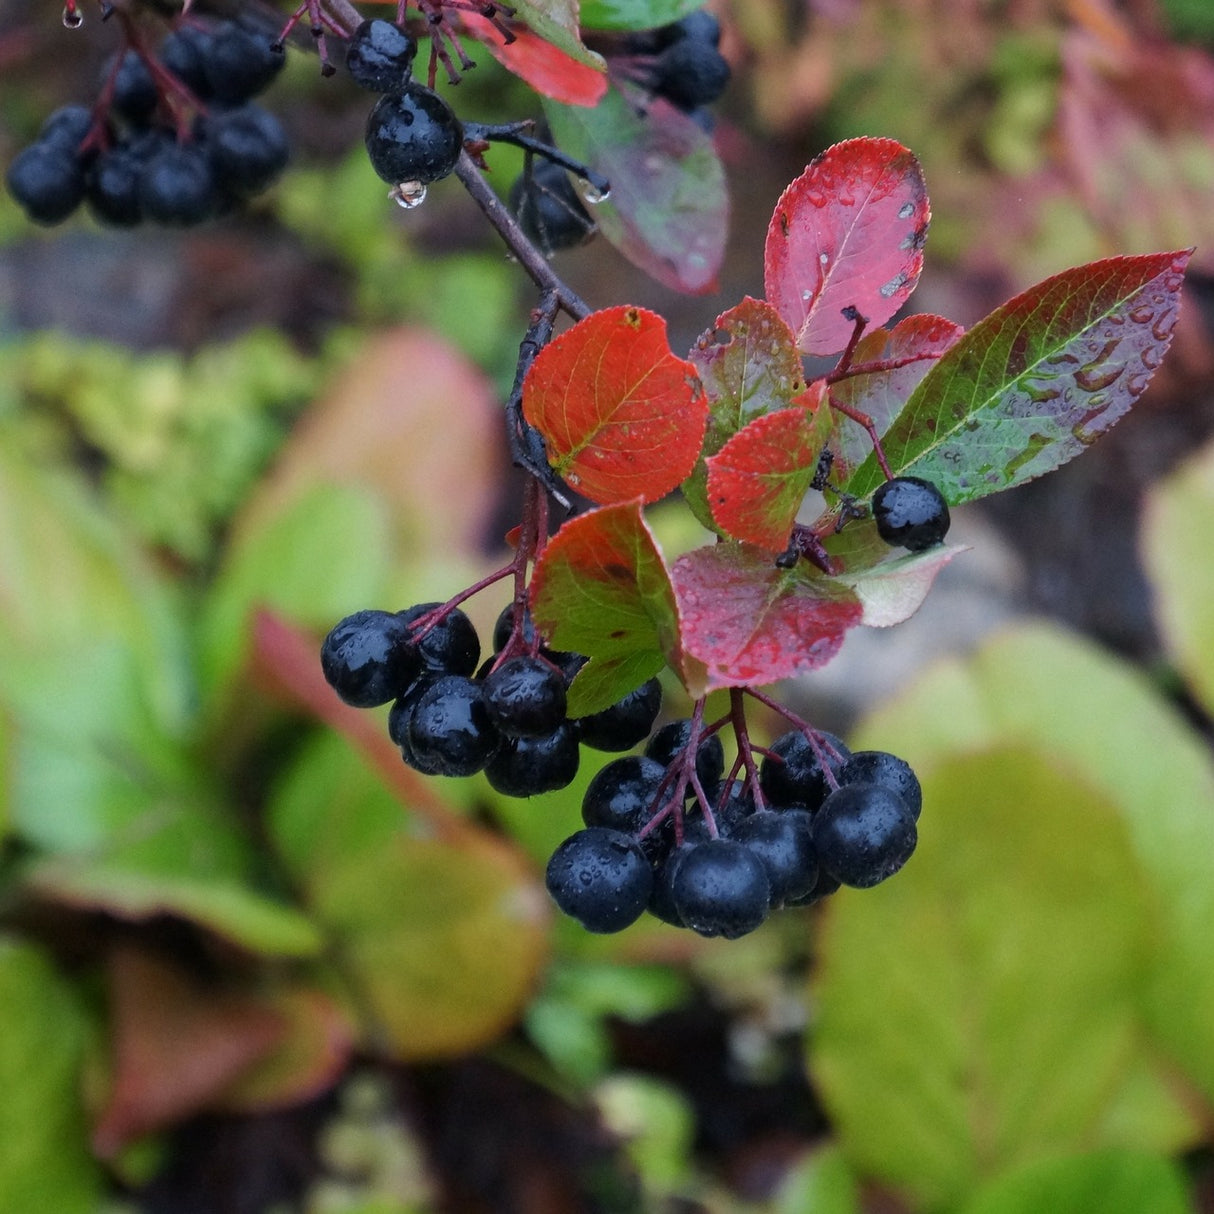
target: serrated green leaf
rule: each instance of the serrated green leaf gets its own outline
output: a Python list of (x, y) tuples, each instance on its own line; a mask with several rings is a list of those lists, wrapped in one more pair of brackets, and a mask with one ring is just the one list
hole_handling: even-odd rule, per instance
[(657, 649), (647, 649), (610, 658), (593, 658), (580, 669), (569, 688), (566, 713), (573, 718), (587, 716), (603, 711), (659, 673), (666, 666), (666, 658)]
[(867, 720), (852, 744), (893, 750), (918, 766), (963, 751), (999, 745), (1029, 745), (1100, 792), (1123, 820), (1158, 911), (1158, 931), (1141, 991), (1145, 1017), (1158, 1045), (1208, 1094), (1214, 1094), (1214, 969), (1209, 962), (1209, 939), (1214, 916), (1214, 885), (1209, 878), (1209, 857), (1214, 854), (1214, 772), (1207, 747), (1137, 673), (1063, 631), (1044, 625), (1014, 629), (989, 643), (969, 661), (943, 664)]
[[(1063, 272), (1027, 290), (978, 323), (934, 364), (881, 440), (885, 455), (895, 475), (915, 475), (934, 482), (951, 504), (972, 500), (1040, 476), (1075, 457), (1122, 417), (1144, 390), (1168, 349), (1177, 316), (1187, 251), (1107, 259)], [(843, 486), (848, 493), (866, 498), (885, 477), (872, 453)]]
[(958, 1214), (1043, 1214), (1047, 1211), (1098, 1211), (1102, 1214), (1190, 1214), (1192, 1208), (1187, 1195), (1183, 1171), (1169, 1160), (1141, 1152), (1113, 1149), (1043, 1160), (989, 1182), (959, 1209)]
[(87, 1147), (87, 1125), (81, 1102), (80, 1069), (87, 1031), (85, 1016), (76, 993), (39, 949), (10, 937), (0, 940), (0, 1007), (4, 1025), (0, 1037), (0, 1080), (5, 1096), (0, 1108), (0, 1210), (13, 1211), (53, 1210), (57, 1214), (96, 1214), (103, 1187), (101, 1174)]
[(1209, 712), (1214, 712), (1214, 562), (1210, 561), (1209, 537), (1214, 533), (1214, 445), (1207, 445), (1202, 451), (1148, 491), (1144, 513), (1141, 552), (1152, 582), (1154, 608), (1168, 649), (1184, 677)]
[[(925, 792), (918, 851), (898, 876), (861, 896), (845, 893), (835, 899), (825, 922), (815, 991), (818, 1011), (810, 1063), (849, 1157), (863, 1171), (904, 1188), (916, 1201), (935, 1206), (959, 1199), (979, 1180), (1051, 1152), (1088, 1145), (1107, 1097), (1135, 1051), (1139, 1029), (1139, 989), (1153, 937), (1149, 898), (1126, 832), (1109, 800), (1029, 749), (998, 749), (942, 761), (921, 774)], [(874, 999), (874, 975), (880, 975), (880, 998)]]

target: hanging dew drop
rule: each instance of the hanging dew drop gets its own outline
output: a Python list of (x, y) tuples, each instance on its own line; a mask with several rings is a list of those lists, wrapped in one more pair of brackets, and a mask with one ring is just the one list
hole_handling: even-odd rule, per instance
[(78, 29), (83, 25), (84, 21), (83, 15), (74, 3), (69, 3), (64, 6), (62, 13), (62, 22), (64, 27), (68, 29)]
[(412, 209), (421, 205), (425, 200), (427, 193), (426, 185), (418, 181), (408, 181), (399, 183), (389, 191), (389, 197), (404, 209)]
[(579, 191), (585, 202), (591, 205), (597, 205), (608, 200), (611, 192), (609, 186), (601, 189), (585, 178), (578, 178)]

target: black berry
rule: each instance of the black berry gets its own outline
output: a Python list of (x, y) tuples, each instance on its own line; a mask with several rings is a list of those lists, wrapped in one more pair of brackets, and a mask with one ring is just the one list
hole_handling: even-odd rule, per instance
[(200, 27), (185, 25), (169, 33), (162, 42), (159, 51), (159, 57), (163, 66), (167, 69), (197, 97), (204, 100), (211, 94), (206, 65), (211, 39), (210, 33)]
[(766, 919), (770, 906), (770, 883), (765, 866), (758, 856), (744, 845), (730, 840), (716, 839), (690, 847), (675, 869), (671, 882), (672, 901), (678, 916), (687, 927), (703, 936), (722, 936), (733, 940), (752, 931)]
[(611, 752), (628, 750), (648, 737), (661, 706), (661, 685), (655, 677), (644, 684), (607, 709), (578, 719), (582, 742), (592, 748)]
[(771, 748), (772, 754), (764, 757), (760, 767), (760, 787), (767, 802), (775, 806), (802, 806), (815, 811), (831, 788), (824, 773), (823, 760), (836, 777), (851, 753), (840, 739), (827, 732), (814, 732), (815, 747), (802, 731), (790, 731), (775, 740)]
[(539, 657), (520, 656), (508, 659), (485, 677), (482, 692), (491, 718), (503, 735), (516, 738), (538, 738), (549, 734), (565, 719), (566, 697), (565, 680), (559, 671)]
[(828, 796), (814, 817), (813, 837), (821, 865), (844, 884), (859, 888), (870, 888), (897, 872), (911, 855), (917, 842), (915, 819), (898, 793), (875, 784), (858, 783), (842, 786)]
[(285, 65), (285, 52), (265, 36), (252, 33), (231, 22), (225, 22), (216, 29), (206, 45), (202, 58), (202, 69), (210, 95), (226, 104), (236, 104), (247, 100), (264, 90)]
[(219, 201), (214, 177), (205, 151), (196, 144), (181, 145), (170, 144), (154, 155), (146, 164), (140, 177), (138, 195), (141, 212), (145, 218), (169, 226), (190, 226), (201, 222), (213, 214)]
[[(454, 607), (438, 622), (418, 637), (417, 644), (424, 665), (435, 672), (472, 675), (477, 667), (480, 655), (480, 641), (474, 625), (462, 610)], [(442, 605), (434, 602), (427, 602), (410, 607), (397, 615), (410, 626)]]
[(640, 917), (649, 899), (653, 883), (652, 870), (636, 841), (619, 832), (602, 828), (587, 828), (569, 837), (555, 851), (547, 867), (546, 882), (549, 892), (562, 911), (576, 919), (590, 932), (607, 933), (622, 930)]
[(321, 665), (326, 680), (346, 703), (363, 708), (384, 704), (403, 695), (418, 672), (420, 660), (407, 628), (396, 615), (384, 611), (364, 610), (344, 618), (326, 636), (321, 648)]
[(403, 88), (409, 79), (412, 64), (417, 52), (417, 42), (397, 26), (383, 19), (370, 19), (362, 22), (352, 36), (347, 50), (346, 67), (355, 83), (365, 89), (380, 93), (392, 92)]
[(366, 125), (365, 146), (373, 168), (382, 179), (394, 184), (409, 182), (431, 183), (449, 175), (454, 168), (462, 147), (463, 133), (462, 125), (445, 101), (435, 92), (416, 83), (410, 83), (402, 91), (382, 96), (372, 110)]
[(156, 82), (144, 59), (131, 48), (124, 52), (115, 69), (113, 60), (107, 69), (114, 72), (113, 79), (112, 105), (114, 110), (129, 122), (141, 125), (150, 119), (157, 107), (159, 100), (159, 94)]
[(659, 786), (665, 774), (665, 768), (653, 759), (635, 755), (621, 758), (606, 764), (592, 779), (583, 797), (582, 817), (587, 826), (599, 826), (632, 833), (639, 830), (651, 815)]
[(483, 769), (499, 747), (502, 740), (489, 719), (477, 682), (461, 675), (450, 674), (437, 677), (419, 697), (409, 718), (407, 744), (419, 763), (447, 776), (467, 776)]
[(205, 125), (206, 144), (210, 163), (216, 182), (225, 189), (240, 196), (252, 195), (263, 190), (273, 182), (286, 166), (289, 156), (289, 147), (284, 129), (276, 117), (258, 106), (251, 104), (214, 115)]
[(44, 145), (57, 147), (68, 152), (75, 154), (92, 127), (93, 117), (91, 110), (82, 105), (67, 105), (57, 109), (50, 114), (42, 125), (37, 142)]
[(527, 797), (564, 788), (575, 778), (579, 767), (580, 749), (576, 731), (570, 722), (562, 722), (550, 735), (534, 738), (506, 738), (484, 770), (490, 786), (502, 794), (515, 797)]
[(812, 817), (808, 811), (801, 809), (786, 809), (778, 811), (768, 810), (757, 811), (734, 826), (731, 837), (751, 850), (764, 863), (771, 886), (771, 901), (773, 906), (782, 905), (786, 900), (804, 897), (814, 886), (818, 876), (819, 866), (812, 835)]
[(49, 225), (61, 222), (75, 210), (84, 196), (85, 176), (81, 163), (74, 153), (54, 144), (36, 142), (20, 152), (10, 165), (6, 175), (6, 184), (11, 195), (34, 222)]
[(729, 64), (713, 45), (694, 38), (684, 37), (669, 45), (656, 56), (651, 73), (651, 90), (680, 109), (690, 112), (716, 101), (724, 91), (730, 78)]
[[(691, 719), (684, 718), (667, 723), (652, 736), (645, 748), (645, 755), (666, 766), (685, 750), (690, 739), (691, 729)], [(724, 769), (724, 749), (718, 733), (714, 733), (700, 739), (695, 759), (695, 770), (704, 791), (710, 798), (716, 795)], [(687, 793), (694, 796), (694, 791), (689, 782)]]
[(584, 207), (565, 170), (551, 161), (542, 161), (534, 165), (531, 173), (521, 175), (512, 186), (509, 196), (509, 204), (525, 234), (547, 255), (585, 243), (595, 232), (596, 224)]
[(930, 482), (917, 477), (903, 477), (886, 481), (875, 491), (872, 502), (872, 511), (879, 535), (886, 543), (913, 551), (924, 551), (942, 542), (949, 528), (950, 518), (948, 506), (938, 488)]
[(144, 159), (129, 144), (120, 144), (101, 154), (89, 169), (86, 184), (86, 198), (90, 212), (102, 223), (118, 227), (129, 227), (138, 224), (143, 216), (139, 198), (139, 180), (144, 167)]
[(904, 760), (887, 752), (877, 751), (861, 751), (853, 753), (839, 773), (839, 781), (841, 785), (857, 783), (872, 783), (891, 789), (903, 799), (915, 819), (919, 819), (922, 802), (922, 793), (920, 784), (911, 766)]

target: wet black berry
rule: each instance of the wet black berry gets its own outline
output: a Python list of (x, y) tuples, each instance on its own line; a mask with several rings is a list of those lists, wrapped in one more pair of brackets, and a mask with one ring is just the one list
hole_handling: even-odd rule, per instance
[(545, 736), (551, 733), (565, 718), (566, 684), (561, 673), (542, 659), (525, 655), (508, 659), (485, 677), (482, 692), (491, 718), (503, 735), (516, 738)]
[(417, 42), (397, 26), (383, 19), (370, 19), (362, 22), (352, 36), (347, 50), (346, 67), (355, 83), (367, 90), (382, 93), (392, 92), (404, 87), (409, 78), (412, 64), (417, 52)]
[(215, 114), (205, 124), (206, 145), (215, 180), (225, 189), (241, 197), (261, 192), (274, 181), (286, 166), (289, 156), (289, 147), (285, 131), (276, 116), (251, 103), (236, 109)]
[(168, 226), (190, 226), (201, 222), (213, 214), (219, 201), (219, 195), (205, 150), (196, 144), (180, 145), (170, 144), (150, 159), (145, 166), (139, 180), (139, 204), (143, 217)]
[[(472, 675), (477, 667), (480, 655), (480, 641), (474, 625), (462, 610), (454, 608), (443, 617), (441, 621), (420, 635), (416, 643), (424, 665), (436, 672)], [(425, 602), (411, 607), (397, 614), (405, 623), (411, 625), (441, 605), (437, 603)]]
[(729, 64), (713, 45), (694, 38), (684, 37), (666, 47), (655, 58), (650, 78), (652, 91), (682, 110), (690, 112), (716, 101), (724, 91), (730, 78)]
[(887, 752), (877, 751), (861, 751), (853, 753), (839, 773), (840, 785), (859, 783), (872, 783), (891, 789), (903, 799), (915, 819), (919, 819), (922, 802), (922, 793), (920, 784), (911, 766), (904, 760)]
[(547, 867), (546, 884), (551, 895), (562, 911), (579, 921), (589, 932), (603, 933), (619, 931), (633, 923), (645, 909), (654, 883), (651, 868), (636, 841), (619, 832), (602, 828), (587, 828), (569, 837), (555, 851)]
[(10, 165), (6, 174), (6, 184), (11, 195), (34, 222), (49, 225), (61, 222), (75, 210), (84, 196), (85, 176), (80, 160), (75, 154), (57, 145), (36, 142), (20, 152)]
[(779, 811), (765, 810), (754, 813), (734, 827), (731, 837), (749, 848), (764, 863), (771, 886), (771, 902), (773, 906), (780, 906), (787, 900), (803, 897), (813, 888), (817, 880), (819, 867), (812, 836), (812, 816), (805, 809), (784, 809)]
[(248, 100), (266, 88), (285, 64), (285, 53), (264, 34), (256, 34), (230, 22), (225, 22), (213, 32), (202, 55), (202, 69), (210, 95), (224, 104), (235, 104)]
[(463, 133), (462, 125), (446, 102), (437, 93), (416, 83), (410, 83), (402, 91), (382, 96), (372, 110), (366, 125), (365, 144), (373, 168), (382, 179), (394, 184), (414, 181), (426, 184), (446, 177), (454, 168), (462, 147)]
[(467, 776), (483, 769), (499, 747), (502, 740), (490, 721), (477, 683), (465, 676), (450, 674), (437, 677), (419, 697), (409, 718), (407, 744), (419, 763), (446, 776)]
[(107, 66), (106, 74), (114, 72), (113, 81), (112, 108), (129, 122), (140, 125), (148, 121), (155, 111), (159, 101), (158, 89), (151, 71), (142, 57), (135, 50), (128, 49), (123, 53), (115, 72), (113, 59)]
[(206, 65), (211, 39), (210, 33), (202, 28), (190, 25), (185, 25), (167, 34), (159, 49), (159, 57), (162, 64), (197, 97), (204, 100), (211, 94)]
[(376, 610), (363, 610), (341, 620), (326, 636), (321, 649), (321, 665), (326, 680), (346, 703), (363, 708), (384, 704), (404, 694), (420, 669), (420, 660), (407, 628), (396, 614)]
[(671, 883), (673, 905), (681, 921), (698, 934), (734, 939), (753, 931), (767, 918), (770, 905), (770, 883), (765, 866), (756, 854), (742, 844), (718, 838), (690, 847), (675, 869)]
[(942, 542), (949, 528), (950, 518), (948, 506), (938, 488), (930, 482), (916, 477), (902, 477), (886, 481), (875, 491), (872, 502), (872, 512), (880, 536), (886, 543), (913, 551), (923, 551)]
[(772, 755), (765, 756), (760, 766), (760, 787), (767, 802), (774, 806), (802, 806), (815, 811), (830, 790), (821, 765), (823, 758), (836, 776), (851, 753), (841, 740), (828, 732), (815, 732), (814, 739), (818, 745), (814, 747), (801, 731), (790, 731), (775, 740), (771, 747)]
[(661, 706), (661, 685), (655, 677), (639, 687), (606, 710), (578, 719), (582, 742), (592, 748), (611, 752), (628, 750), (648, 737)]
[(565, 170), (551, 161), (541, 161), (534, 165), (530, 175), (524, 173), (514, 182), (509, 195), (509, 204), (525, 234), (546, 254), (578, 246), (586, 242), (596, 231), (596, 224), (584, 207)]
[(587, 826), (599, 826), (629, 832), (639, 831), (651, 815), (659, 786), (665, 774), (665, 769), (660, 763), (643, 756), (626, 756), (606, 764), (592, 779), (583, 797), (582, 817)]
[(139, 200), (139, 180), (144, 167), (144, 159), (127, 144), (119, 144), (99, 156), (89, 169), (86, 184), (86, 198), (89, 210), (99, 222), (116, 227), (129, 227), (138, 224), (143, 216)]
[(527, 797), (564, 788), (575, 778), (579, 767), (580, 749), (576, 731), (570, 722), (563, 722), (547, 736), (532, 738), (506, 738), (484, 770), (490, 786), (502, 794), (515, 797)]
[(57, 147), (71, 153), (77, 153), (80, 145), (90, 131), (93, 120), (92, 110), (82, 105), (67, 105), (57, 109), (48, 116), (42, 125), (37, 142), (44, 145)]
[(660, 44), (666, 46), (685, 39), (697, 42), (715, 48), (719, 46), (721, 34), (720, 22), (715, 15), (704, 9), (699, 9), (668, 25), (660, 28), (658, 32)]
[[(652, 736), (645, 748), (645, 755), (666, 766), (686, 749), (690, 738), (691, 720), (684, 718), (667, 723)], [(724, 749), (718, 733), (700, 739), (695, 760), (695, 770), (705, 794), (711, 798), (716, 795), (724, 769)], [(694, 795), (694, 790), (689, 783), (687, 789), (688, 795)]]
[(874, 886), (899, 870), (914, 851), (917, 840), (915, 820), (906, 804), (898, 794), (879, 785), (859, 783), (842, 786), (828, 796), (814, 817), (813, 837), (821, 865), (846, 885), (861, 888)]
[[(513, 602), (508, 604), (499, 614), (494, 626), (492, 641), (494, 653), (499, 652), (504, 648), (512, 635), (515, 616), (515, 606)], [(535, 628), (528, 610), (524, 609), (521, 638), (525, 645), (529, 645), (535, 640)]]

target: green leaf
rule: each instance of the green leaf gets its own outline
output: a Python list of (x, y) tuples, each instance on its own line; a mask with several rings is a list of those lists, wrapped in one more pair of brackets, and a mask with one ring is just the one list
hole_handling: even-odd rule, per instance
[(639, 501), (593, 509), (566, 523), (543, 550), (532, 581), (532, 614), (538, 628), (554, 648), (581, 652), (601, 664), (587, 676), (585, 689), (573, 691), (573, 715), (585, 715), (614, 701), (652, 676), (665, 661), (678, 662), (679, 628), (673, 588), (661, 553), (645, 522)]
[(582, 42), (578, 31), (579, 23), (579, 0), (517, 0), (512, 6), (518, 19), (537, 35), (556, 46), (578, 62), (600, 70), (604, 69), (604, 62), (601, 56), (587, 49)]
[[(1068, 270), (1030, 288), (982, 320), (944, 354), (921, 381), (881, 442), (895, 475), (914, 475), (933, 481), (953, 505), (996, 492), (1049, 472), (1078, 455), (1123, 416), (1145, 389), (1168, 348), (1178, 313), (1179, 297), (1188, 251), (1116, 258)], [(843, 487), (849, 493), (866, 498), (884, 478), (874, 453), (869, 455)]]
[(11, 1211), (53, 1210), (57, 1214), (95, 1214), (102, 1196), (101, 1172), (87, 1149), (88, 1132), (81, 1102), (80, 1067), (88, 1028), (77, 995), (40, 950), (10, 937), (0, 940), (0, 1004), (4, 1025), (0, 1037), (0, 1084), (5, 1096), (0, 1108), (0, 1209)]
[[(898, 877), (861, 896), (841, 894), (825, 921), (815, 993), (818, 1018), (810, 1063), (848, 1155), (862, 1171), (904, 1188), (917, 1203), (941, 1204), (957, 1200), (979, 1180), (1056, 1150), (1087, 1146), (1110, 1089), (1124, 1072), (1138, 1040), (1138, 990), (1154, 933), (1144, 883), (1126, 833), (1110, 801), (1031, 750), (1006, 748), (946, 760), (922, 772), (925, 805), (918, 851)], [(880, 975), (880, 998), (874, 998), (874, 975)]]
[(580, 21), (583, 28), (597, 30), (618, 30), (622, 31), (645, 30), (671, 24), (702, 6), (702, 0), (582, 0), (580, 7)]
[(917, 766), (963, 751), (1002, 745), (1028, 745), (1099, 791), (1121, 816), (1158, 911), (1157, 933), (1143, 985), (1144, 1016), (1159, 1045), (1209, 1095), (1214, 1095), (1214, 969), (1209, 962), (1210, 925), (1214, 922), (1214, 886), (1209, 877), (1209, 857), (1214, 854), (1214, 772), (1207, 747), (1137, 673), (1061, 630), (1034, 625), (1006, 633), (980, 650), (971, 661), (942, 664), (907, 692), (870, 717), (852, 744), (893, 750)]
[(714, 290), (723, 255), (728, 223), (728, 202), (723, 169), (710, 137), (692, 118), (659, 99), (652, 100), (644, 112), (613, 87), (596, 107), (567, 106), (545, 99), (543, 107), (556, 142), (566, 153), (608, 177), (612, 194), (594, 208), (594, 216), (604, 237), (634, 264), (668, 287), (695, 294)]
[(1192, 1214), (1182, 1170), (1171, 1161), (1149, 1154), (1123, 1149), (1111, 1149), (1039, 1161), (988, 1183), (960, 1208), (957, 1214), (1042, 1214), (1046, 1211), (1098, 1211), (1102, 1214)]
[(859, 1214), (861, 1209), (858, 1184), (842, 1152), (836, 1144), (830, 1144), (809, 1154), (792, 1168), (778, 1189), (773, 1202), (771, 1214)]
[(1168, 649), (1190, 687), (1209, 712), (1214, 713), (1214, 565), (1209, 558), (1209, 540), (1214, 531), (1214, 445), (1209, 445), (1148, 492), (1144, 516), (1141, 549), (1154, 591), (1154, 608)]

